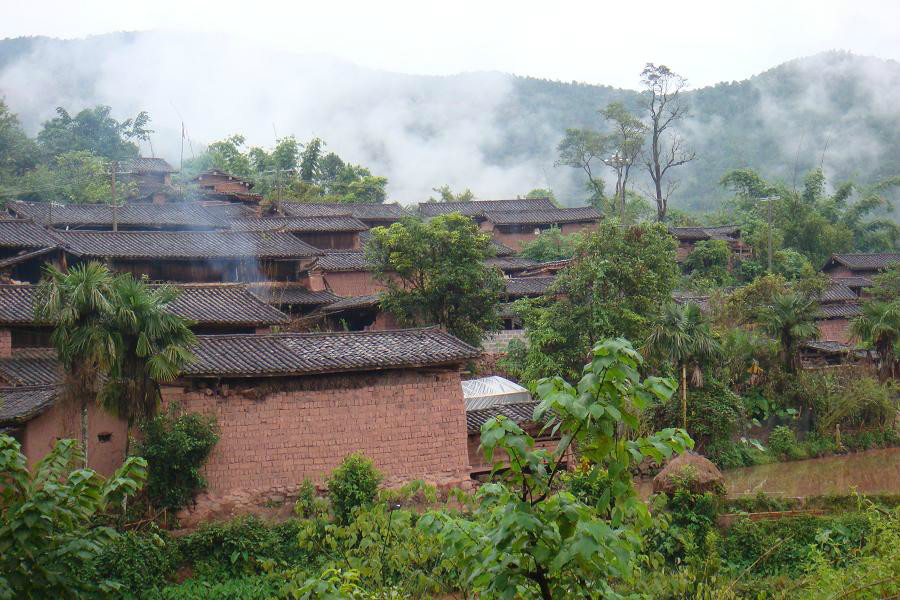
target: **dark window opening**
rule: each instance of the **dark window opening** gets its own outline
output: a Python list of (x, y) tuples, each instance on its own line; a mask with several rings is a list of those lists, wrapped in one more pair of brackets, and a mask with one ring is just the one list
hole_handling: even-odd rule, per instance
[(98, 437), (98, 441), (101, 443), (106, 443), (110, 442), (112, 437), (112, 433), (101, 433), (96, 437)]

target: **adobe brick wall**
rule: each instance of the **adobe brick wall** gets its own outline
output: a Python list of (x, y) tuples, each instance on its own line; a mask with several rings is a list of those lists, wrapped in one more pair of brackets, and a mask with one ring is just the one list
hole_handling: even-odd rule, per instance
[(847, 344), (850, 342), (851, 336), (849, 328), (850, 323), (848, 319), (841, 318), (831, 319), (819, 320), (817, 323), (819, 327), (821, 335), (820, 339), (823, 341), (832, 341)]
[(306, 477), (320, 484), (345, 456), (356, 451), (364, 453), (384, 473), (387, 486), (418, 478), (439, 485), (462, 484), (468, 480), (469, 467), (466, 440), (465, 412), (458, 370), (410, 370), (330, 375), (241, 383), (235, 380), (217, 390), (193, 390), (172, 386), (163, 388), (164, 405), (177, 401), (184, 410), (215, 416), (222, 434), (204, 471), (209, 487), (195, 509), (184, 515), (188, 522), (202, 519), (205, 511), (216, 510), (223, 504), (248, 505), (272, 495), (291, 497)]
[[(26, 424), (22, 438), (22, 448), (30, 467), (47, 454), (58, 438), (71, 438), (81, 442), (81, 414), (80, 405), (58, 400), (55, 405)], [(88, 404), (88, 466), (104, 476), (109, 476), (122, 464), (126, 439), (126, 423), (101, 409), (95, 402)], [(98, 437), (102, 434), (111, 434), (108, 442), (101, 442)]]
[(12, 352), (12, 333), (10, 329), (6, 328), (0, 328), (0, 357), (10, 357)]
[(346, 297), (368, 295), (378, 293), (385, 290), (384, 286), (375, 280), (371, 273), (367, 271), (343, 271), (339, 272), (328, 272), (324, 274), (324, 280), (329, 290), (338, 295)]
[[(492, 228), (490, 223), (485, 222), (481, 227), (482, 231), (490, 234), (495, 241), (506, 245), (515, 250), (520, 251), (525, 243), (535, 240), (539, 236), (533, 230), (521, 233), (507, 233), (500, 231), (496, 228)], [(567, 223), (560, 226), (561, 234), (568, 235), (589, 229), (597, 229), (597, 223)]]
[(514, 330), (505, 330), (489, 333), (482, 342), (482, 347), (485, 352), (490, 353), (501, 353), (505, 352), (510, 341), (515, 339), (525, 342), (527, 339), (525, 330), (521, 329)]
[(843, 265), (836, 265), (824, 272), (830, 277), (852, 277), (857, 274), (855, 273)]

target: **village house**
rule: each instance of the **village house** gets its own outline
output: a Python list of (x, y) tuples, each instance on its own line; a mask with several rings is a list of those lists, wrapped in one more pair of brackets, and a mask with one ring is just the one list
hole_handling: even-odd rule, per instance
[(852, 289), (841, 283), (832, 281), (818, 299), (819, 305), (820, 317), (817, 321), (820, 332), (820, 341), (837, 343), (847, 345), (851, 342), (850, 321), (861, 313), (861, 308), (858, 303), (859, 297)]
[(364, 223), (369, 228), (381, 226), (388, 226), (393, 223), (398, 222), (409, 215), (402, 206), (396, 203), (293, 203), (285, 202), (280, 207), (281, 211), (285, 216), (296, 217), (308, 217), (351, 216)]
[(296, 281), (303, 277), (316, 256), (323, 253), (288, 233), (274, 232), (270, 233), (221, 231), (209, 232), (192, 231), (166, 232), (140, 231), (59, 231), (59, 236), (70, 264), (90, 260), (104, 260), (113, 270), (147, 277), (154, 281), (205, 283), (224, 282), (251, 282), (271, 280)]
[(375, 280), (368, 266), (364, 251), (360, 250), (350, 251), (326, 251), (316, 259), (315, 264), (309, 269), (309, 290), (314, 291), (329, 291), (340, 297), (348, 297), (365, 296), (380, 293), (386, 289), (382, 283)]
[(900, 262), (900, 253), (848, 253), (844, 254), (833, 254), (822, 268), (822, 272), (833, 278), (863, 278), (868, 279), (892, 265)]
[(325, 250), (352, 250), (361, 248), (360, 234), (368, 230), (367, 225), (355, 217), (348, 215), (336, 216), (242, 218), (231, 222), (231, 230), (250, 232), (283, 232), (292, 234), (301, 240), (314, 247)]
[(209, 231), (229, 228), (232, 222), (251, 212), (243, 206), (223, 203), (205, 204), (190, 202), (159, 204), (130, 203), (114, 207), (108, 204), (70, 204), (9, 202), (6, 209), (14, 215), (60, 230), (128, 231), (133, 230), (185, 231), (190, 230)]
[(208, 201), (221, 201), (246, 204), (257, 207), (262, 200), (262, 196), (251, 191), (254, 185), (252, 181), (244, 178), (229, 174), (217, 169), (213, 169), (200, 174), (191, 180), (197, 192), (197, 199)]
[[(164, 406), (176, 404), (183, 410), (216, 416), (222, 435), (205, 470), (211, 497), (259, 495), (288, 488), (295, 489), (306, 477), (320, 482), (345, 456), (355, 451), (364, 452), (394, 482), (415, 479), (445, 483), (462, 483), (469, 477), (465, 415), (459, 375), (461, 365), (477, 356), (478, 350), (434, 328), (381, 332), (199, 336), (194, 352), (197, 360), (185, 369), (180, 379), (162, 388)], [(58, 386), (45, 384), (0, 387), (0, 426), (16, 435), (31, 463), (46, 453), (58, 437), (80, 437), (79, 408), (60, 401)], [(107, 475), (121, 462), (126, 431), (123, 423), (91, 405), (89, 417), (89, 459), (92, 467)]]
[(60, 248), (62, 242), (53, 232), (29, 219), (8, 218), (0, 216), (0, 282), (11, 281), (37, 282), (41, 276), (42, 263), (49, 261), (59, 265), (63, 258)]
[(398, 320), (391, 314), (380, 309), (381, 293), (343, 298), (320, 308), (310, 316), (314, 319), (309, 322), (311, 326), (333, 331), (382, 331), (396, 329), (400, 326)]
[(172, 196), (177, 195), (177, 191), (172, 187), (171, 175), (177, 171), (164, 159), (151, 157), (139, 157), (118, 161), (116, 167), (118, 176), (123, 184), (131, 184), (133, 188), (130, 193), (130, 200), (136, 202), (147, 202), (157, 204), (163, 204)]
[(559, 208), (548, 198), (527, 199), (456, 202), (428, 202), (419, 204), (419, 213), (422, 218), (429, 219), (439, 215), (457, 212), (470, 217), (478, 223), (481, 230), (491, 235), (494, 240), (517, 251), (522, 249), (522, 245), (537, 238), (541, 232), (555, 227), (560, 229), (563, 234), (569, 234), (596, 227), (601, 217), (594, 207)]
[(339, 301), (340, 297), (327, 290), (311, 291), (308, 286), (310, 282), (275, 282), (270, 281), (251, 284), (248, 289), (262, 301), (289, 315), (296, 317), (307, 315), (318, 308)]
[(740, 237), (741, 232), (738, 225), (727, 225), (723, 226), (707, 227), (694, 226), (686, 227), (669, 227), (668, 231), (679, 242), (676, 251), (676, 261), (680, 263), (684, 261), (693, 249), (697, 242), (716, 240), (725, 241), (733, 253), (741, 257), (745, 256), (747, 250)]

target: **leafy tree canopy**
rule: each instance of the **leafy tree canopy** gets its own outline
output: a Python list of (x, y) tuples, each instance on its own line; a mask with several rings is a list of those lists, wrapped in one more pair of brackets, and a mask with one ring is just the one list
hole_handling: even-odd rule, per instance
[(500, 295), (505, 287), (500, 272), (485, 265), (484, 260), (492, 255), (489, 236), (481, 232), (473, 220), (457, 213), (437, 217), (425, 223), (414, 218), (408, 218), (387, 228), (381, 227), (372, 230), (373, 237), (366, 247), (366, 256), (377, 279), (386, 285), (388, 290), (381, 300), (381, 308), (395, 315), (404, 323), (416, 325), (442, 325), (452, 334), (473, 345), (479, 345), (484, 334), (498, 325), (497, 307)]
[(517, 309), (528, 331), (529, 346), (511, 353), (509, 365), (518, 377), (526, 381), (534, 381), (549, 374), (558, 373), (573, 381), (578, 375), (580, 366), (594, 344), (607, 337), (622, 336), (643, 342), (655, 317), (671, 297), (678, 275), (675, 260), (675, 241), (662, 225), (643, 224), (622, 229), (614, 222), (604, 222), (597, 231), (584, 235), (577, 244), (572, 263), (559, 274), (545, 296), (539, 299), (518, 301)]
[(45, 122), (37, 136), (37, 143), (46, 161), (62, 154), (75, 151), (86, 151), (108, 160), (120, 160), (139, 156), (138, 140), (147, 140), (153, 131), (148, 128), (150, 120), (148, 113), (142, 111), (134, 117), (120, 122), (111, 116), (112, 107), (100, 105), (93, 108), (83, 109), (73, 117), (62, 107), (56, 108), (57, 116)]
[(540, 233), (538, 237), (531, 241), (524, 243), (520, 256), (533, 260), (542, 262), (553, 261), (571, 258), (574, 254), (576, 246), (581, 236), (577, 233), (567, 235), (562, 233), (559, 228), (554, 227)]

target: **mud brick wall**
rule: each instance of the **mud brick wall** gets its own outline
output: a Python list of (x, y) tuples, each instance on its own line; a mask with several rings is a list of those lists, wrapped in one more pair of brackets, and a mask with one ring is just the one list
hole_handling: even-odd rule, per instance
[(12, 352), (12, 335), (10, 329), (0, 328), (0, 357), (10, 357)]
[(385, 290), (385, 286), (374, 279), (372, 273), (365, 271), (338, 271), (336, 272), (329, 272), (324, 274), (324, 280), (328, 289), (338, 296), (348, 297), (375, 294)]
[(271, 379), (255, 383), (236, 382), (213, 389), (164, 388), (164, 402), (178, 401), (184, 410), (215, 415), (222, 434), (205, 469), (210, 495), (217, 496), (281, 489), (289, 491), (306, 478), (319, 483), (351, 452), (363, 452), (384, 473), (387, 483), (419, 479), (433, 482), (467, 478), (469, 470), (464, 407), (458, 370), (408, 370), (304, 377), (282, 381)]
[(851, 338), (850, 329), (850, 323), (848, 319), (836, 318), (838, 319), (830, 319), (820, 320), (817, 322), (821, 334), (820, 339), (824, 341), (831, 341), (848, 344)]

